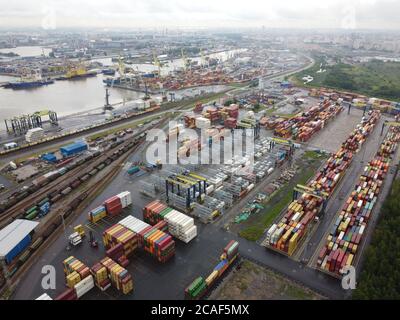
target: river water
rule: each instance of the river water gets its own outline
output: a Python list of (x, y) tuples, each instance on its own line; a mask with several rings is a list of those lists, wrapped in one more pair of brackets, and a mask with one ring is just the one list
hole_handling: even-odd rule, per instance
[[(59, 116), (63, 116), (75, 113), (86, 111), (103, 106), (105, 102), (105, 87), (102, 81), (105, 77), (101, 74), (94, 77), (84, 79), (65, 81), (55, 81), (55, 83), (47, 86), (23, 90), (16, 90), (0, 88), (0, 130), (4, 128), (4, 120), (14, 116), (30, 113), (42, 110), (52, 110), (57, 112)], [(142, 93), (116, 88), (110, 88), (110, 102), (111, 104), (140, 99), (144, 95)], [(223, 90), (226, 86), (211, 86), (184, 90), (176, 93), (177, 100), (184, 95), (191, 96), (199, 94), (203, 91), (208, 92), (215, 92)], [(20, 47), (18, 48), (2, 49), (3, 52), (15, 52), (23, 56), (42, 55), (42, 48), (38, 47)], [(168, 61), (168, 66), (163, 67), (162, 71), (167, 72), (183, 66), (182, 58), (172, 61)], [(223, 61), (230, 57), (235, 51), (232, 50), (209, 55), (209, 56), (218, 58)], [(157, 68), (150, 64), (138, 64), (133, 66), (141, 71), (148, 72), (152, 71)], [(0, 83), (15, 80), (15, 78), (0, 75)], [(99, 60), (106, 66), (112, 65), (111, 58), (108, 58)], [(195, 58), (191, 60), (196, 60), (200, 62), (201, 58)]]

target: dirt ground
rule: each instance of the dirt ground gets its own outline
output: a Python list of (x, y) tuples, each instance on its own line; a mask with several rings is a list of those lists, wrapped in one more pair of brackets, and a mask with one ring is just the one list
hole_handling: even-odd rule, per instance
[(210, 300), (297, 300), (320, 300), (325, 298), (309, 289), (295, 283), (284, 277), (247, 260), (243, 260), (240, 269), (232, 270), (230, 275), (224, 279), (220, 286), (210, 295)]

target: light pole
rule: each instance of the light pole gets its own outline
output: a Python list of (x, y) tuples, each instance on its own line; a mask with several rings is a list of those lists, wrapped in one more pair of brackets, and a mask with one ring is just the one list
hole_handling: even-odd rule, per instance
[(64, 213), (61, 213), (60, 216), (62, 220), (64, 235), (67, 241), (67, 245), (66, 250), (69, 251), (71, 249), (69, 244), (69, 240), (66, 233), (66, 229), (64, 217)]

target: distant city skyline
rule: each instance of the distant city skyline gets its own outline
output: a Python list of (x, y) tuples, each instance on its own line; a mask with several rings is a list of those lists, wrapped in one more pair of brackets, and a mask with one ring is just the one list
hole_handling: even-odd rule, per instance
[(47, 0), (17, 0), (11, 1), (0, 0), (0, 28), (41, 28), (46, 29), (69, 28), (140, 28), (207, 27), (216, 28), (220, 27), (229, 28), (236, 27), (297, 28), (307, 28), (362, 29), (389, 29), (400, 30), (400, 20), (398, 16), (400, 9), (400, 1), (392, 0), (287, 0), (283, 1), (241, 0), (204, 0), (200, 1), (178, 0), (89, 0), (82, 1), (74, 0), (65, 1)]

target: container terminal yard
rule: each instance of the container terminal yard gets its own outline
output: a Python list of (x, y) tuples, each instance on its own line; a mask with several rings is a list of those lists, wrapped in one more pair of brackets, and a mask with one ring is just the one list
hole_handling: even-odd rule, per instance
[[(49, 49), (30, 58), (9, 54), (0, 60), (0, 74), (21, 78), (2, 82), (1, 95), (12, 90), (35, 94), (33, 90), (51, 90), (60, 83), (97, 80), (102, 91), (98, 106), (82, 106), (80, 112), (65, 113), (61, 106), (49, 106), (2, 117), (0, 164), (0, 290), (2, 299), (43, 300), (158, 300), (241, 299), (247, 295), (254, 299), (268, 298), (351, 299), (352, 292), (341, 285), (348, 268), (354, 267), (358, 278), (385, 200), (398, 176), (400, 132), (400, 106), (398, 102), (338, 89), (300, 85), (293, 77), (316, 66), (314, 47), (298, 50), (289, 41), (287, 49), (275, 39), (266, 45), (257, 33), (235, 43), (229, 37), (217, 39), (211, 35), (196, 41), (193, 35), (185, 35), (189, 47), (164, 34), (160, 44), (140, 35), (135, 36), (137, 48), (125, 38), (126, 49), (122, 53), (95, 36), (85, 50), (73, 50), (56, 37), (52, 43), (40, 44)], [(50, 266), (55, 270), (55, 287), (43, 287), (43, 271)], [(165, 134), (156, 142), (165, 147), (168, 157), (154, 150), (153, 128)], [(122, 92), (135, 92), (133, 100), (109, 102), (111, 97)], [(255, 285), (266, 282), (259, 274), (268, 274), (266, 288)], [(145, 49), (138, 45), (147, 42), (154, 47)], [(171, 45), (167, 52), (161, 43), (165, 41)], [(287, 289), (275, 293), (273, 286)]]

